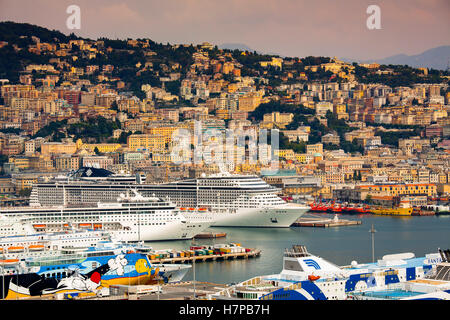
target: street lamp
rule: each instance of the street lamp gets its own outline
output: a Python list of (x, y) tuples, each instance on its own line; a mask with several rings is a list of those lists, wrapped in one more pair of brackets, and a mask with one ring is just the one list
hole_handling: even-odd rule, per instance
[(372, 243), (372, 262), (375, 262), (374, 255), (374, 233), (377, 231), (374, 229), (374, 225), (372, 223), (371, 229), (368, 231), (371, 233)]
[[(196, 299), (196, 287), (195, 270), (195, 262), (196, 258), (195, 254), (195, 250), (192, 251), (194, 251), (193, 258), (193, 284), (194, 295), (193, 297), (195, 301)], [(195, 245), (194, 238), (191, 243), (193, 245)]]

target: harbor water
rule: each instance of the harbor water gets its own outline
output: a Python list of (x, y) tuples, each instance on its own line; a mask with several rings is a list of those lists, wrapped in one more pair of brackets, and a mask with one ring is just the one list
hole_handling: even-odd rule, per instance
[[(446, 249), (450, 247), (450, 216), (419, 216), (403, 217), (381, 216), (368, 214), (359, 216), (353, 215), (339, 215), (339, 219), (354, 220), (359, 220), (363, 223), (359, 225), (323, 228), (317, 227), (265, 228), (229, 228), (217, 227), (206, 230), (213, 232), (224, 232), (228, 235), (222, 238), (179, 241), (147, 242), (155, 249), (170, 249), (183, 250), (187, 249), (192, 245), (209, 245), (225, 243), (240, 243), (243, 247), (262, 249), (261, 255), (255, 258), (195, 263), (195, 280), (223, 284), (236, 283), (256, 276), (277, 273), (282, 270), (282, 258), (285, 248), (290, 248), (296, 244), (305, 245), (312, 254), (322, 257), (340, 266), (349, 265), (354, 260), (360, 263), (372, 262), (372, 235), (369, 231), (373, 223), (375, 231), (374, 236), (374, 252), (375, 260), (381, 259), (383, 255), (396, 253), (411, 252), (419, 257), (432, 252), (437, 252), (438, 248)], [(307, 214), (319, 218), (334, 218), (333, 214)], [(187, 281), (193, 279), (193, 268), (183, 279)]]

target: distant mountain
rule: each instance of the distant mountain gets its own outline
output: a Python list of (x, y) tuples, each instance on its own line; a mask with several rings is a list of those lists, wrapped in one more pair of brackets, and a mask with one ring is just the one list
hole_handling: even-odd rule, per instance
[(240, 43), (226, 43), (218, 46), (219, 49), (238, 50), (242, 51), (255, 52), (255, 51), (259, 54), (264, 55), (277, 56), (284, 57), (278, 53), (274, 52), (262, 52), (258, 50), (253, 49), (244, 44)]
[(449, 67), (450, 63), (450, 46), (442, 46), (430, 49), (420, 54), (414, 55), (399, 54), (384, 58), (380, 59), (364, 60), (342, 58), (346, 61), (355, 61), (361, 63), (368, 63), (375, 62), (381, 64), (390, 65), (388, 64), (397, 65), (406, 65), (417, 68), (420, 67), (424, 67), (431, 68), (439, 70), (445, 70)]
[(221, 49), (235, 50), (238, 49), (238, 50), (245, 51), (254, 52), (255, 50), (251, 48), (244, 44), (240, 43), (225, 43), (218, 46)]

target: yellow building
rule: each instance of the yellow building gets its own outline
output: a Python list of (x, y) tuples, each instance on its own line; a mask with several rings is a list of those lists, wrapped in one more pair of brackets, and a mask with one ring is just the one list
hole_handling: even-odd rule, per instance
[(310, 163), (312, 162), (314, 158), (313, 155), (304, 153), (302, 154), (296, 153), (295, 156), (296, 161), (302, 163)]
[(149, 135), (159, 136), (163, 137), (165, 143), (167, 143), (171, 142), (173, 134), (179, 129), (188, 127), (186, 126), (188, 125), (182, 126), (173, 125), (167, 126), (168, 125), (165, 125), (161, 126), (154, 126), (148, 127), (145, 129), (145, 133)]
[(77, 150), (77, 145), (74, 143), (48, 142), (47, 143), (43, 143), (41, 146), (41, 153), (42, 155), (61, 154), (72, 154), (76, 152)]
[(128, 136), (127, 145), (129, 149), (133, 151), (142, 150), (147, 150), (151, 152), (160, 152), (164, 151), (166, 146), (165, 137), (161, 135), (145, 134), (138, 134), (136, 135), (132, 135)]
[(71, 170), (75, 170), (79, 169), (80, 164), (80, 160), (79, 157), (75, 156), (67, 155), (65, 155), (60, 157), (56, 157), (54, 161), (55, 163), (55, 168), (58, 170), (64, 171)]
[(323, 154), (323, 144), (321, 143), (317, 143), (319, 144), (315, 144), (307, 145), (306, 148), (306, 153), (309, 154), (314, 154), (318, 153)]
[(434, 184), (428, 184), (394, 184), (388, 185), (390, 184), (382, 185), (361, 185), (360, 188), (366, 190), (377, 192), (386, 192), (389, 196), (410, 195), (418, 195), (425, 194), (429, 196), (435, 196), (437, 193), (437, 186)]
[(337, 114), (346, 113), (346, 105), (340, 104), (338, 105), (333, 105), (333, 113)]
[(277, 150), (278, 156), (279, 158), (283, 158), (287, 160), (296, 160), (296, 156), (293, 150), (291, 149), (279, 149), (281, 150)]
[(10, 163), (14, 163), (14, 166), (19, 169), (28, 169), (30, 166), (30, 160), (28, 157), (18, 156), (10, 156), (8, 162)]
[(261, 103), (261, 95), (259, 94), (253, 93), (249, 93), (247, 94), (239, 97), (239, 111), (243, 111), (250, 112), (255, 110)]
[(272, 60), (270, 61), (261, 61), (260, 64), (263, 67), (267, 67), (268, 65), (282, 69), (282, 67), (283, 59), (281, 58), (272, 57)]
[(219, 109), (217, 110), (216, 111), (216, 116), (220, 119), (224, 119), (224, 120), (232, 118), (231, 117), (230, 112), (228, 110), (224, 109)]
[(33, 184), (38, 182), (38, 178), (36, 177), (16, 177), (15, 179), (16, 191), (18, 192), (23, 189), (28, 189), (32, 188)]
[(91, 152), (95, 152), (96, 147), (97, 148), (99, 152), (104, 153), (115, 152), (122, 147), (121, 144), (115, 143), (107, 144), (109, 143), (105, 143), (101, 144), (82, 144), (80, 148), (81, 149), (85, 149), (90, 151)]
[(438, 192), (443, 195), (449, 195), (450, 193), (450, 183), (441, 183), (443, 184), (439, 184), (437, 188)]

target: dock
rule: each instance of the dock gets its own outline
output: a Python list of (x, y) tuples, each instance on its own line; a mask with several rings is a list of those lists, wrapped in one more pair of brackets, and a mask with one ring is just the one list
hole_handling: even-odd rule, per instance
[(143, 295), (138, 297), (139, 300), (203, 300), (207, 300), (207, 296), (218, 292), (228, 287), (228, 285), (205, 282), (195, 281), (195, 298), (194, 295), (194, 285), (193, 281), (188, 281), (172, 284), (167, 284), (162, 286), (162, 292), (159, 294), (155, 293)]
[[(123, 285), (112, 285), (110, 288), (110, 294), (102, 297), (96, 295), (92, 292), (84, 292), (81, 294), (76, 294), (69, 300), (156, 300), (207, 300), (208, 295), (213, 294), (219, 291), (226, 289), (229, 285), (207, 282), (195, 281), (195, 286), (193, 281), (181, 281), (183, 282), (155, 285), (135, 285), (131, 286)], [(42, 298), (34, 298), (20, 299), (23, 300), (67, 300), (68, 298), (60, 294), (54, 294), (53, 296)]]
[(230, 260), (241, 259), (245, 259), (259, 257), (262, 251), (258, 249), (251, 249), (250, 251), (246, 252), (225, 253), (221, 254), (202, 255), (198, 255), (185, 257), (179, 257), (155, 259), (151, 259), (150, 261), (152, 264), (165, 263), (175, 264), (178, 263), (189, 263), (196, 262), (217, 261)]
[(334, 219), (323, 218), (311, 217), (312, 218), (306, 217), (302, 217), (298, 219), (290, 226), (297, 227), (334, 227), (345, 226), (360, 225), (363, 223), (359, 220), (343, 220), (334, 218)]

